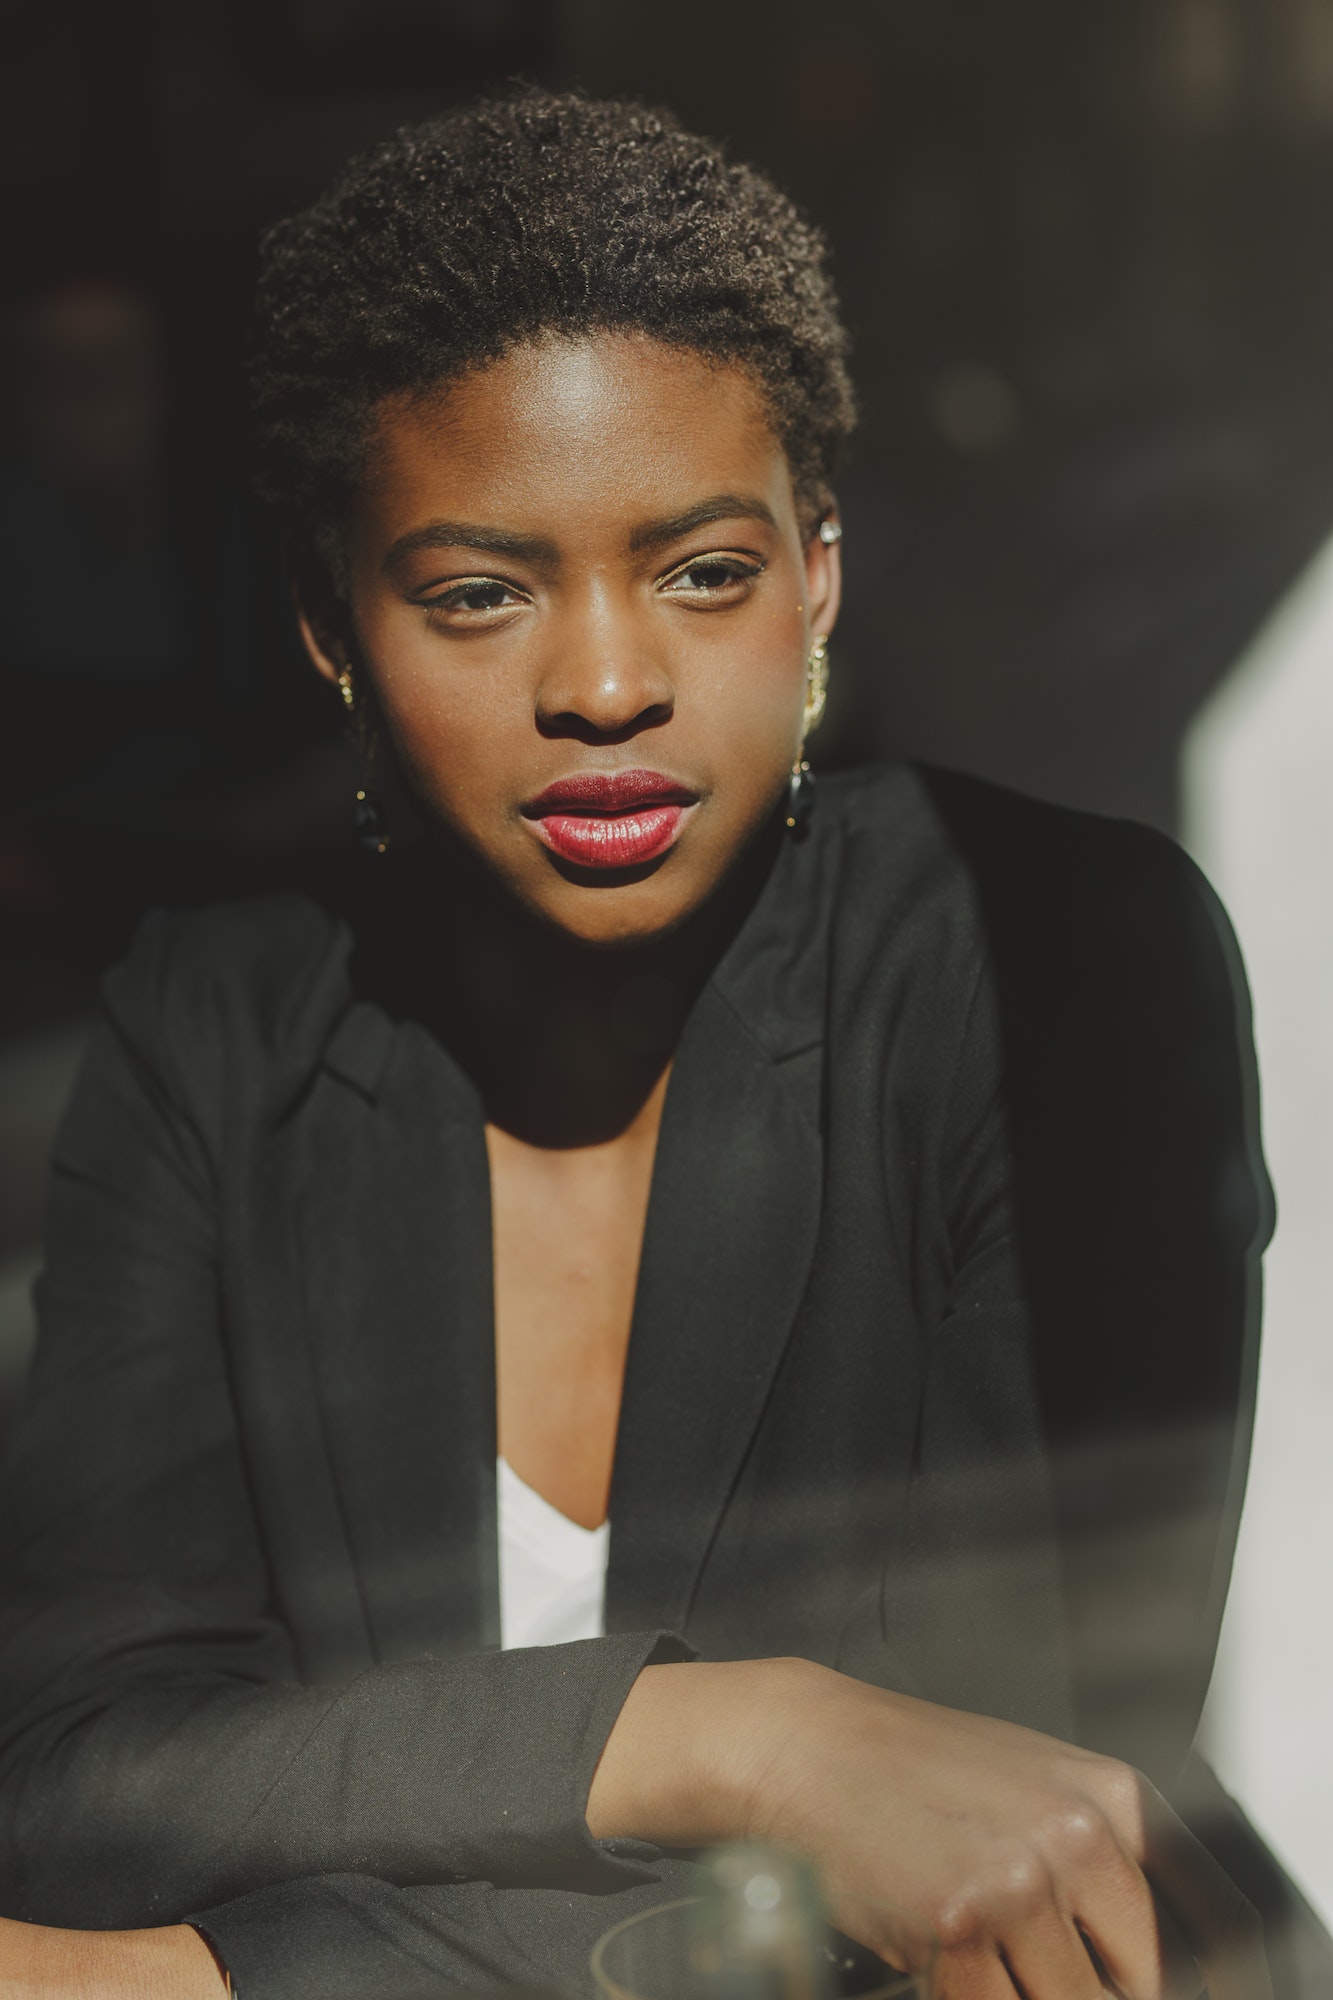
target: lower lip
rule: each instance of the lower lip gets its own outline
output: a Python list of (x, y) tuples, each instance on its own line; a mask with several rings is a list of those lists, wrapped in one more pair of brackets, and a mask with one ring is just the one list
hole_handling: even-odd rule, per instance
[(615, 816), (552, 812), (532, 821), (546, 845), (562, 858), (585, 867), (600, 869), (625, 868), (657, 858), (674, 844), (687, 808), (677, 803), (644, 807)]

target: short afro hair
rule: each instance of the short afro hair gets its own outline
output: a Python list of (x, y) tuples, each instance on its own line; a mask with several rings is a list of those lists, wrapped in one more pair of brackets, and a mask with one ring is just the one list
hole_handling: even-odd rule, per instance
[(634, 331), (752, 371), (789, 461), (798, 501), (813, 524), (856, 411), (845, 361), (847, 340), (827, 270), (825, 239), (759, 171), (727, 160), (720, 146), (685, 132), (668, 112), (527, 88), (409, 128), (350, 164), (321, 200), (270, 229), (263, 240), (251, 365), (260, 493), (275, 509), (289, 539), (322, 558), (336, 582), (343, 580), (342, 527), (378, 404), (389, 395), (426, 391), (543, 334)]

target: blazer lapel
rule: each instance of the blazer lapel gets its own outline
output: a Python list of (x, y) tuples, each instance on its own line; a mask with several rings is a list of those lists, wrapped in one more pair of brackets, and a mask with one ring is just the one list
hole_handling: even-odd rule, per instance
[[(311, 1102), (306, 1192), (300, 1220), (312, 1362), (322, 1417), (375, 1655), (381, 1660), (466, 1651), (499, 1643), (495, 1532), (495, 1414), (490, 1197), (482, 1114), (472, 1086), (440, 1045), (412, 1020), (393, 1027), (378, 1010), (360, 1003), (331, 1045)], [(368, 1039), (388, 1044), (368, 1069), (365, 1058)]]
[(610, 1504), (612, 1526), (606, 1604), (607, 1630), (685, 1625), (699, 1572), (763, 1407), (806, 1284), (818, 1230), (822, 1166), (821, 1141), (788, 1068), (808, 1079), (810, 1049), (792, 1051), (787, 1064), (774, 1059), (714, 982), (703, 990), (687, 1025), (669, 1083), (655, 1165), (625, 1381)]

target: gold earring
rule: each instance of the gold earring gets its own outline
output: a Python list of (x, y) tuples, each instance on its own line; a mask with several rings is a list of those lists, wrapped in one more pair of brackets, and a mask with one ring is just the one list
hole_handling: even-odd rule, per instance
[(351, 716), (356, 710), (356, 696), (350, 669), (344, 666), (338, 675), (336, 684), (341, 695), (345, 708)]
[(784, 818), (786, 829), (799, 839), (804, 837), (815, 802), (815, 780), (804, 754), (806, 739), (817, 727), (823, 715), (826, 702), (828, 675), (828, 635), (818, 634), (814, 639), (807, 660), (807, 686), (802, 725), (802, 740), (790, 772)]
[(818, 726), (825, 711), (829, 673), (828, 660), (829, 644), (827, 634), (817, 634), (812, 643), (807, 661), (807, 689), (802, 728), (802, 745)]

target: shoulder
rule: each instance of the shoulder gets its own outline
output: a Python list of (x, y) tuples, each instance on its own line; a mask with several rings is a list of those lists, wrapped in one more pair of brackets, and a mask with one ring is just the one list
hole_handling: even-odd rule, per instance
[(1129, 873), (1207, 890), (1199, 871), (1174, 840), (1143, 824), (1049, 803), (971, 775), (903, 761), (836, 773), (820, 780), (820, 800), (860, 858), (879, 848), (881, 881), (904, 875), (918, 883), (936, 874), (959, 890), (974, 877), (1019, 860), (1049, 876), (1101, 869), (1111, 876)]
[(334, 995), (347, 992), (350, 933), (345, 922), (309, 897), (293, 892), (185, 911), (154, 910), (144, 918), (127, 957), (107, 975), (107, 995), (165, 1019), (244, 1023), (256, 1034), (277, 1045), (299, 1043), (317, 1031)]
[[(1066, 1134), (1050, 1156), (1073, 1158), (1089, 1133), (1103, 1135), (1109, 1153), (1146, 1182), (1145, 1160), (1188, 1157), (1188, 1174), (1199, 1187), (1229, 1175), (1225, 1205), (1246, 1241), (1271, 1228), (1271, 1202), (1259, 1152), (1258, 1095), (1249, 995), (1240, 951), (1225, 911), (1204, 875), (1176, 842), (1147, 826), (1043, 803), (968, 777), (915, 766), (887, 784), (876, 775), (848, 781), (848, 823), (868, 830), (904, 827), (939, 969), (969, 961), (971, 1035), (988, 1046), (987, 1062), (1004, 1081), (1014, 1125)], [(949, 1003), (950, 981), (937, 975), (931, 999), (941, 1025), (961, 1012)], [(851, 869), (844, 893), (855, 902), (868, 894)]]
[(1234, 940), (1219, 902), (1194, 862), (1171, 838), (1145, 825), (1051, 804), (966, 775), (912, 763), (835, 774), (821, 784), (842, 849), (837, 898), (842, 919), (882, 943), (911, 916), (927, 925), (992, 956), (1023, 954), (1056, 969), (1082, 953), (1129, 962), (1194, 957), (1215, 971), (1239, 972)]
[(313, 1067), (351, 1001), (351, 929), (344, 920), (309, 897), (294, 892), (188, 911), (155, 910), (144, 918), (128, 955), (106, 975), (103, 988), (104, 1012), (110, 1027), (132, 1058), (151, 1069), (170, 1093), (219, 1100), (226, 1091), (242, 1090), (260, 1073), (280, 1089), (298, 1082)]
[(1249, 1001), (1240, 956), (1226, 914), (1200, 871), (1175, 842), (1149, 827), (1040, 802), (970, 777), (921, 766), (901, 765), (835, 775), (821, 785), (820, 808), (828, 807), (824, 880), (831, 890), (829, 924), (830, 1018), (844, 1036), (892, 1045), (896, 1075), (920, 1077), (927, 1095), (941, 1088), (973, 1044), (990, 1075), (1005, 1074), (1016, 1095), (1066, 1094), (1072, 1079), (1097, 1074), (1105, 1088), (1144, 1095), (1145, 1087), (1188, 1094), (1196, 1123), (1209, 1100), (1253, 1107), (1255, 1094)]

